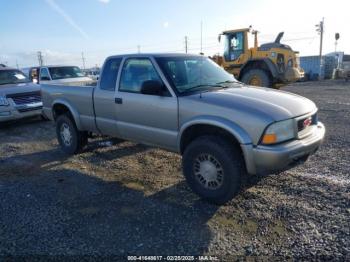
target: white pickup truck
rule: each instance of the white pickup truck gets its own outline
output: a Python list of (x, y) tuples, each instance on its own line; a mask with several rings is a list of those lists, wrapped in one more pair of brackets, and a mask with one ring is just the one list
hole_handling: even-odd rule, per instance
[(29, 79), (35, 83), (40, 84), (66, 85), (79, 86), (92, 85), (96, 84), (96, 81), (89, 77), (84, 74), (79, 67), (75, 66), (60, 66), (56, 65), (54, 66), (45, 66), (37, 67), (23, 68), (22, 71), (26, 74)]
[(183, 156), (183, 171), (190, 187), (200, 196), (214, 203), (222, 204), (229, 200), (238, 192), (242, 178), (248, 174), (266, 174), (279, 172), (306, 161), (309, 155), (314, 154), (322, 142), (325, 134), (325, 129), (322, 123), (318, 121), (316, 105), (308, 99), (291, 93), (258, 87), (251, 87), (241, 83), (208, 58), (202, 56), (179, 54), (136, 54), (115, 56), (106, 59), (98, 85), (94, 87), (81, 87), (42, 85), (43, 105), (44, 113), (55, 122), (58, 141), (64, 151), (70, 154), (78, 153), (87, 143), (89, 132), (113, 136), (159, 147), (179, 153)]

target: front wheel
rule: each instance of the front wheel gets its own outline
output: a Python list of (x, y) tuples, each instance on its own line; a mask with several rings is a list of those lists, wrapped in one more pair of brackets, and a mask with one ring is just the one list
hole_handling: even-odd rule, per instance
[(63, 151), (68, 154), (75, 154), (81, 151), (88, 141), (87, 133), (78, 130), (75, 124), (69, 116), (70, 115), (63, 114), (65, 115), (61, 115), (57, 118), (56, 125), (56, 132), (58, 141)]
[(232, 199), (238, 192), (240, 188), (242, 176), (245, 174), (245, 167), (244, 160), (238, 146), (235, 146), (218, 137), (210, 136), (204, 136), (196, 139), (186, 148), (182, 159), (183, 169), (184, 174), (187, 181), (192, 190), (198, 195), (204, 199), (215, 204), (223, 204)]

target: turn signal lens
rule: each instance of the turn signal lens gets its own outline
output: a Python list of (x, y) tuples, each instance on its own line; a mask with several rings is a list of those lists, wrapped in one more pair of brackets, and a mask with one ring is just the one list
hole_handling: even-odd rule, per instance
[(265, 134), (263, 137), (262, 142), (265, 144), (270, 144), (275, 143), (277, 142), (277, 138), (276, 134)]

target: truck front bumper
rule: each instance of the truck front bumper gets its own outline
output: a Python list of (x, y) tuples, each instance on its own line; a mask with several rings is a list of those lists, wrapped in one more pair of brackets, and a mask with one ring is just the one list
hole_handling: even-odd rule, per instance
[(11, 106), (1, 106), (0, 109), (0, 122), (4, 122), (9, 121), (16, 120), (29, 117), (38, 116), (42, 114), (42, 103), (41, 106), (39, 106), (35, 108), (23, 108), (25, 107), (18, 108)]
[(259, 146), (245, 145), (242, 146), (245, 158), (248, 173), (253, 174), (258, 174), (262, 175), (276, 173), (286, 170), (306, 161), (309, 156), (315, 153), (323, 141), (325, 134), (325, 126), (319, 121), (316, 127), (315, 125), (314, 131), (308, 136), (302, 139), (271, 146), (257, 145)]

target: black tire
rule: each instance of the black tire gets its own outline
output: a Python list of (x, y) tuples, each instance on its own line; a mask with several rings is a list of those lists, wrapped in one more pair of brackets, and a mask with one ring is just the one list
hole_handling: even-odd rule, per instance
[[(88, 137), (86, 132), (79, 131), (76, 126), (74, 122), (68, 114), (63, 114), (58, 117), (56, 121), (56, 130), (57, 138), (62, 150), (66, 153), (71, 155), (79, 153), (87, 143), (88, 141)], [(69, 134), (66, 139), (62, 133), (64, 128)]]
[[(187, 146), (183, 155), (182, 162), (184, 175), (191, 189), (202, 198), (209, 202), (221, 205), (232, 199), (239, 192), (242, 177), (246, 174), (246, 170), (244, 160), (238, 146), (235, 146), (219, 137), (211, 136), (204, 136), (196, 139)], [(201, 158), (205, 158), (206, 154), (215, 160), (213, 166), (216, 165), (217, 170), (221, 168), (222, 172), (221, 174), (222, 178), (221, 185), (215, 182), (212, 188), (207, 188), (209, 183), (205, 181), (198, 170), (202, 170), (202, 163), (205, 170), (204, 162), (210, 162), (213, 160), (204, 160), (198, 168), (198, 162)], [(208, 175), (208, 169), (202, 173)], [(206, 181), (213, 181), (209, 179)]]
[(254, 85), (254, 84), (252, 84), (254, 78), (258, 78), (260, 82), (259, 86), (266, 87), (272, 87), (272, 82), (268, 74), (265, 70), (257, 69), (252, 69), (246, 72), (245, 72), (241, 79), (242, 82), (247, 84), (250, 85)]

